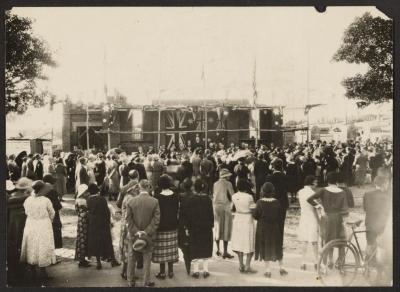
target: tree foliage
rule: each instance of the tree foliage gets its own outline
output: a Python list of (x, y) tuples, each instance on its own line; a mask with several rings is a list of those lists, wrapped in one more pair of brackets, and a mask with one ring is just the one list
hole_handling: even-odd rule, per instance
[(373, 17), (370, 13), (366, 13), (361, 17), (357, 18), (347, 29), (344, 34), (343, 43), (336, 53), (333, 58), (336, 61), (345, 61), (349, 63), (362, 64), (368, 64), (369, 68), (365, 74), (357, 74), (353, 77), (345, 78), (342, 83), (346, 90), (346, 96), (351, 99), (358, 99), (363, 101), (367, 104), (374, 103), (379, 103), (393, 99), (393, 24), (392, 20), (386, 20), (380, 17)]
[(38, 92), (36, 84), (37, 80), (47, 80), (46, 76), (43, 75), (43, 66), (54, 66), (56, 65), (44, 41), (34, 35), (32, 29), (32, 21), (28, 18), (19, 17), (7, 11), (5, 16), (6, 24), (6, 59), (5, 82), (6, 104), (6, 113), (13, 112), (23, 113), (27, 110), (28, 106), (40, 106), (44, 105), (48, 92)]

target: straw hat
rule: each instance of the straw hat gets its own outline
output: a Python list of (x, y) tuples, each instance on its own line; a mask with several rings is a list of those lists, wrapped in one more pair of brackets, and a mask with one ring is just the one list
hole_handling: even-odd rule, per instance
[(32, 180), (29, 179), (25, 177), (21, 177), (17, 182), (15, 189), (20, 190), (32, 189)]
[(219, 177), (222, 178), (227, 178), (231, 176), (232, 175), (229, 170), (225, 169), (221, 169), (219, 173)]
[(132, 247), (134, 251), (139, 252), (145, 252), (150, 246), (150, 238), (145, 234), (141, 233), (134, 242)]
[(88, 189), (88, 186), (85, 184), (81, 184), (78, 186), (77, 193), (77, 198), (81, 197)]

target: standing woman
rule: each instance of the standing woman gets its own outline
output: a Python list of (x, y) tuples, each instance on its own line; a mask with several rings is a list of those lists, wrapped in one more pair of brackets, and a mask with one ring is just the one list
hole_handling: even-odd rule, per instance
[(21, 177), (18, 181), (15, 187), (15, 191), (9, 196), (7, 203), (7, 278), (10, 283), (18, 283), (23, 276), (23, 267), (19, 263), (21, 251), (21, 247), (25, 224), (26, 220), (26, 216), (23, 204), (30, 195), (32, 190), (31, 186), (33, 181), (25, 177)]
[[(329, 172), (327, 175), (327, 180), (328, 186), (319, 190), (307, 199), (307, 202), (316, 208), (322, 209), (324, 235), (322, 239), (325, 244), (332, 240), (345, 238), (345, 232), (343, 224), (343, 214), (348, 213), (348, 202), (346, 192), (337, 186), (337, 172)], [(331, 250), (329, 254), (329, 260), (328, 267), (333, 267), (333, 250)], [(340, 257), (344, 251), (345, 250), (339, 250)], [(323, 259), (323, 263), (326, 264), (327, 259)], [(318, 198), (321, 202), (321, 204), (317, 203)]]
[(75, 251), (75, 260), (79, 261), (78, 267), (89, 267), (90, 263), (85, 259), (88, 255), (88, 210), (87, 205), (88, 191), (88, 187), (85, 183), (78, 186), (77, 197), (75, 201), (75, 209), (78, 215), (77, 232)]
[(160, 264), (160, 272), (155, 276), (159, 279), (166, 279), (165, 268), (165, 263), (168, 263), (168, 277), (172, 279), (174, 275), (173, 270), (173, 264), (179, 260), (178, 249), (178, 221), (179, 201), (179, 197), (172, 187), (172, 183), (167, 175), (162, 175), (159, 180), (159, 187), (154, 197), (158, 200), (160, 211), (160, 221), (154, 242), (154, 248), (152, 256), (152, 262)]
[(307, 249), (309, 245), (312, 245), (313, 253), (314, 257), (313, 260), (315, 269), (317, 268), (318, 256), (318, 245), (319, 229), (318, 216), (316, 210), (307, 202), (308, 198), (314, 194), (313, 185), (317, 184), (316, 177), (312, 175), (307, 175), (304, 182), (304, 187), (298, 193), (301, 212), (298, 229), (298, 240), (302, 242), (302, 262), (300, 267), (302, 270), (306, 270), (306, 261)]
[(62, 209), (62, 205), (59, 199), (59, 196), (54, 187), (55, 181), (54, 177), (50, 174), (46, 174), (45, 176), (44, 174), (43, 180), (45, 183), (50, 185), (51, 189), (47, 194), (46, 197), (51, 201), (53, 208), (55, 212), (54, 218), (52, 223), (53, 229), (54, 241), (55, 249), (62, 248), (62, 223), (61, 223), (59, 211)]
[(210, 196), (206, 193), (207, 187), (205, 182), (201, 178), (197, 178), (194, 183), (194, 189), (195, 193), (192, 197), (188, 199), (187, 211), (185, 221), (185, 226), (187, 226), (189, 237), (189, 248), (190, 256), (194, 263), (193, 268), (194, 268), (192, 277), (197, 279), (200, 275), (199, 270), (199, 263), (203, 261), (203, 277), (206, 278), (210, 276), (208, 269), (208, 259), (212, 257), (213, 241), (213, 235), (214, 215), (212, 203)]
[(188, 210), (188, 202), (193, 195), (192, 188), (193, 183), (191, 178), (185, 178), (181, 184), (182, 191), (180, 194), (179, 222), (178, 231), (178, 246), (181, 250), (183, 254), (185, 265), (186, 270), (188, 275), (190, 274), (191, 264), (191, 259), (189, 249), (189, 243), (188, 228), (185, 224)]
[[(252, 210), (254, 210), (255, 204), (252, 195), (246, 193), (247, 187), (247, 182), (240, 178), (237, 184), (238, 192), (232, 196), (232, 201), (235, 210), (234, 213), (232, 233), (232, 250), (238, 254), (240, 266), (238, 270), (242, 273), (255, 273), (256, 271), (250, 268), (251, 259), (254, 253), (255, 245), (255, 233), (254, 222), (252, 214)], [(246, 265), (243, 263), (244, 255), (246, 255)]]
[(115, 258), (112, 242), (111, 230), (110, 211), (106, 199), (99, 194), (100, 191), (96, 184), (89, 184), (88, 189), (90, 195), (87, 201), (89, 219), (88, 230), (88, 256), (95, 256), (97, 261), (97, 270), (102, 269), (101, 258), (111, 259), (111, 266), (114, 267), (120, 265)]
[(52, 223), (55, 213), (50, 200), (46, 196), (51, 189), (50, 185), (47, 184), (40, 180), (37, 180), (32, 185), (33, 191), (32, 195), (25, 200), (24, 204), (25, 212), (27, 216), (22, 242), (21, 253), (21, 262), (29, 264), (32, 272), (33, 278), (36, 278), (36, 267), (39, 267), (41, 275), (43, 279), (47, 279), (51, 278), (47, 274), (46, 267), (56, 263), (56, 261)]
[(228, 243), (231, 239), (232, 229), (232, 196), (234, 193), (233, 187), (230, 181), (231, 173), (226, 169), (222, 169), (219, 173), (219, 180), (214, 184), (213, 189), (214, 220), (215, 220), (214, 227), (215, 225), (215, 239), (217, 247), (217, 256), (221, 256), (219, 242), (223, 239), (223, 249), (224, 247), (223, 259), (227, 258), (230, 259), (234, 257), (228, 253)]
[(109, 185), (108, 191), (109, 193), (109, 200), (116, 200), (118, 195), (119, 191), (120, 180), (118, 170), (119, 166), (117, 162), (118, 158), (118, 156), (117, 155), (113, 155), (107, 164), (107, 177)]
[(69, 153), (66, 160), (65, 159), (65, 163), (67, 170), (67, 186), (66, 184), (67, 192), (70, 193), (74, 193), (75, 191), (75, 183), (76, 175), (75, 177), (76, 166), (76, 162), (75, 155), (71, 153)]
[(56, 162), (55, 171), (55, 177), (56, 179), (55, 188), (59, 196), (61, 202), (63, 201), (63, 197), (67, 192), (66, 184), (67, 180), (67, 170), (62, 158), (58, 158)]
[(257, 221), (255, 245), (255, 259), (265, 261), (266, 272), (264, 273), (265, 277), (271, 278), (270, 261), (277, 261), (278, 259), (280, 269), (279, 270), (281, 276), (287, 275), (287, 271), (283, 267), (282, 263), (283, 253), (283, 239), (281, 235), (281, 225), (282, 209), (279, 201), (274, 197), (275, 193), (275, 189), (272, 183), (267, 182), (261, 187), (260, 200), (257, 201), (253, 216)]

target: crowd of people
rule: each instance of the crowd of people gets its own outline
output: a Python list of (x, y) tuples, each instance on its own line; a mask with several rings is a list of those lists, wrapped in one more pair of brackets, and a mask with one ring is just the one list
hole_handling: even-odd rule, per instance
[[(102, 269), (102, 262), (108, 261), (113, 268), (122, 264), (121, 277), (127, 280), (129, 286), (135, 286), (137, 278), (136, 269), (143, 269), (144, 286), (154, 286), (150, 272), (151, 263), (159, 264), (156, 279), (174, 278), (174, 265), (179, 259), (178, 247), (182, 251), (187, 273), (196, 279), (209, 277), (208, 260), (214, 254), (225, 259), (235, 258), (229, 253), (228, 244), (238, 258), (240, 273), (248, 274), (257, 273), (251, 266), (252, 258), (265, 262), (264, 277), (272, 277), (271, 262), (278, 262), (280, 277), (289, 273), (283, 264), (283, 246), (286, 215), (290, 204), (300, 204), (301, 212), (297, 239), (302, 242), (303, 259), (299, 269), (307, 269), (305, 256), (308, 246), (312, 246), (315, 270), (317, 266), (319, 237), (325, 242), (345, 236), (344, 221), (354, 203), (351, 186), (361, 187), (371, 182), (377, 189), (364, 195), (364, 205), (366, 213), (367, 239), (369, 247), (376, 245), (376, 238), (383, 229), (391, 203), (392, 144), (384, 142), (335, 142), (315, 141), (314, 143), (294, 144), (281, 147), (262, 145), (256, 149), (246, 144), (236, 145), (210, 144), (207, 150), (198, 145), (193, 149), (177, 150), (160, 148), (158, 152), (150, 146), (146, 152), (142, 149), (129, 155), (122, 150), (99, 153), (60, 153), (56, 156), (23, 153), (7, 157), (8, 235), (8, 250), (7, 257), (9, 282), (21, 280), (28, 264), (35, 279), (38, 267), (41, 279), (49, 279), (45, 268), (57, 262), (54, 249), (62, 247), (60, 211), (66, 193), (74, 194), (76, 212), (78, 217), (75, 259), (82, 268), (91, 266), (90, 258), (96, 258), (96, 269)], [(120, 262), (115, 257), (111, 234), (112, 218), (107, 199), (121, 208), (121, 225), (119, 246)], [(333, 264), (331, 257), (325, 265), (329, 269)]]

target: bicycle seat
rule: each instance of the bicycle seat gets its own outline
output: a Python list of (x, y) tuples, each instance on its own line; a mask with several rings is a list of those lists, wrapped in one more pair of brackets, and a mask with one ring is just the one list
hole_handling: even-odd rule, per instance
[(354, 227), (359, 227), (363, 221), (364, 220), (360, 219), (358, 220), (348, 221), (345, 223), (351, 227), (356, 228)]

